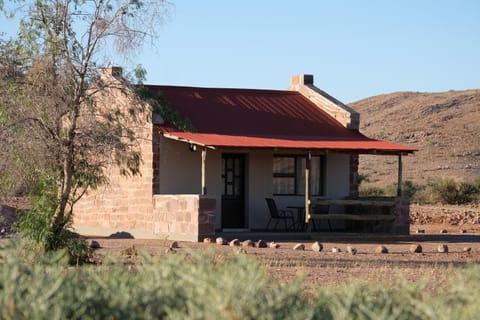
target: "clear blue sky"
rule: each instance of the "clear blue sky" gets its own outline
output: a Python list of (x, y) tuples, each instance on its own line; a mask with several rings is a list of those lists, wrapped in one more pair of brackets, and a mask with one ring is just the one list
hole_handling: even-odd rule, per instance
[(215, 87), (265, 88), (286, 89), (292, 74), (309, 73), (314, 75), (316, 85), (342, 101), (348, 103), (373, 95), (398, 91), (441, 91), (480, 88), (480, 0), (453, 0), (449, 1), (437, 0), (330, 1), (316, 0), (256, 0), (230, 1), (226, 0), (204, 1), (170, 0), (173, 4), (170, 17), (161, 30), (156, 50), (148, 49), (136, 59), (148, 70), (147, 83)]

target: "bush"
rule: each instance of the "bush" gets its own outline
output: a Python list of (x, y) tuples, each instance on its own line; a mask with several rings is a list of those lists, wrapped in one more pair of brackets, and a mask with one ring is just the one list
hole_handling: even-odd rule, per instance
[[(410, 198), (414, 198), (416, 193), (419, 191), (423, 190), (425, 187), (421, 185), (417, 184), (410, 180), (406, 180), (402, 182), (402, 196)], [(397, 183), (390, 185), (386, 187), (385, 194), (389, 196), (396, 196), (397, 194)]]
[(380, 197), (385, 195), (385, 191), (382, 188), (374, 186), (365, 186), (361, 185), (359, 189), (359, 195), (362, 197)]
[(343, 286), (316, 288), (314, 296), (306, 296), (304, 287), (299, 279), (283, 284), (273, 278), (249, 256), (241, 254), (227, 256), (213, 252), (198, 254), (180, 254), (155, 257), (143, 255), (141, 261), (129, 269), (122, 263), (104, 261), (103, 266), (74, 268), (68, 267), (66, 256), (59, 251), (41, 255), (23, 242), (18, 241), (0, 249), (0, 319), (7, 319), (216, 319), (476, 319), (480, 311), (480, 290), (480, 265), (459, 269), (459, 276), (443, 286), (441, 291), (433, 295), (421, 284), (411, 284), (405, 281), (395, 282), (388, 286), (370, 282), (356, 282)]
[(3, 260), (0, 270), (0, 319), (307, 319), (311, 317), (311, 310), (299, 281), (283, 284), (272, 280), (258, 264), (244, 254), (227, 256), (211, 253), (183, 255), (178, 254), (152, 258), (148, 255), (142, 255), (143, 262), (133, 266), (135, 270), (129, 271), (124, 264), (113, 261), (97, 267), (89, 266), (77, 268), (67, 267), (66, 257), (58, 252), (51, 252), (47, 258), (37, 260), (33, 264), (31, 258), (27, 259), (18, 246), (12, 246), (2, 251)]
[(443, 204), (463, 204), (473, 202), (479, 199), (480, 189), (475, 182), (458, 182), (451, 178), (441, 178), (435, 180), (429, 181), (428, 185), (429, 193), (429, 197), (431, 202), (439, 202)]
[(30, 196), (32, 204), (32, 208), (20, 217), (19, 224), (20, 232), (27, 238), (41, 245), (45, 251), (53, 251), (61, 249), (65, 249), (69, 256), (69, 260), (71, 264), (81, 264), (89, 261), (91, 256), (91, 252), (86, 242), (77, 234), (67, 229), (68, 225), (53, 233), (53, 229), (50, 225), (51, 221), (57, 207), (58, 186), (54, 175), (46, 173), (40, 179), (37, 186)]

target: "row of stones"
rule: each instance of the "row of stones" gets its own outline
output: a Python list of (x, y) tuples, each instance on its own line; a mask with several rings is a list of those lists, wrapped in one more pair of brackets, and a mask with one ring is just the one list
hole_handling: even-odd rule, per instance
[[(425, 233), (425, 229), (417, 229), (416, 228), (415, 233), (419, 234), (422, 233), (422, 234)], [(441, 229), (439, 232), (439, 233), (444, 234), (448, 233), (448, 230), (446, 229)], [(467, 233), (467, 230), (463, 229), (461, 229), (457, 232), (462, 234)]]
[[(218, 245), (243, 246), (243, 247), (272, 248), (278, 248), (281, 246), (277, 243), (273, 242), (268, 243), (262, 240), (255, 242), (248, 240), (241, 242), (237, 239), (234, 239), (228, 242), (221, 237), (215, 238), (215, 243)], [(422, 253), (424, 248), (419, 244), (412, 244), (409, 248), (409, 252), (414, 253)], [(375, 248), (375, 253), (384, 254), (390, 253), (387, 247), (383, 245), (380, 245)], [(323, 245), (317, 241), (311, 245), (312, 251), (319, 252), (323, 251)], [(449, 249), (447, 244), (439, 244), (436, 250), (440, 253), (448, 253)], [(305, 245), (301, 243), (296, 243), (292, 249), (296, 251), (303, 251), (306, 249)], [(353, 255), (354, 255), (358, 252), (357, 248), (348, 245), (345, 251)], [(331, 248), (331, 252), (336, 253), (342, 252), (341, 248), (335, 247)], [(204, 239), (204, 243), (211, 243), (214, 241), (208, 237)], [(465, 252), (469, 252), (472, 250), (471, 247), (464, 247), (463, 250)]]

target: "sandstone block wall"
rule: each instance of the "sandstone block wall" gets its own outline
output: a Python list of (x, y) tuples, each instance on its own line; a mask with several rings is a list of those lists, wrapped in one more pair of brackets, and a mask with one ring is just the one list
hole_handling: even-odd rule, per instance
[(158, 237), (178, 240), (195, 241), (199, 241), (206, 237), (213, 237), (215, 234), (215, 221), (216, 199), (207, 196), (195, 195), (154, 195), (154, 208), (153, 208), (155, 220), (154, 225), (154, 232)]

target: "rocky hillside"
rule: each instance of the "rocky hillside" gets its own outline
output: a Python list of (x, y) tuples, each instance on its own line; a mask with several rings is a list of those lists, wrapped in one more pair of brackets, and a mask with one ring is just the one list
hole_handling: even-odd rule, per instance
[[(445, 176), (469, 180), (480, 177), (480, 90), (469, 90), (465, 91), (451, 91), (440, 93), (399, 92), (371, 97), (348, 105), (361, 113), (361, 132), (370, 137), (408, 145), (421, 150), (412, 156), (404, 157), (404, 178), (419, 183), (425, 183), (429, 178)], [(396, 182), (397, 176), (397, 157), (385, 156), (361, 156), (359, 172), (368, 176), (369, 182), (379, 186), (383, 186)]]

